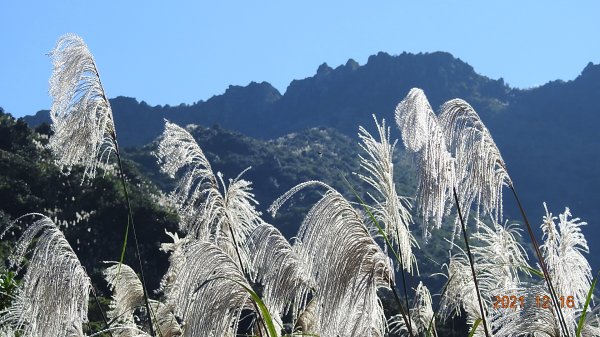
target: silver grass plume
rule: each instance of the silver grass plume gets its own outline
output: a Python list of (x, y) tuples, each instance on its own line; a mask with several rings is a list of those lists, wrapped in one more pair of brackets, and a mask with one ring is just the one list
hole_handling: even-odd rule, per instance
[(181, 336), (183, 333), (182, 327), (179, 324), (173, 312), (174, 308), (172, 305), (166, 305), (161, 302), (157, 301), (151, 301), (150, 303), (156, 319), (155, 323), (156, 325), (156, 330), (160, 332), (158, 336), (167, 337), (172, 337)]
[[(110, 332), (113, 337), (149, 337), (151, 335), (142, 330), (133, 322), (121, 322), (117, 324), (112, 324), (113, 326), (108, 329), (97, 332), (100, 333), (106, 333)], [(93, 336), (97, 334), (91, 335)], [(80, 337), (84, 337), (83, 335)]]
[(476, 218), (479, 219), (481, 205), (485, 214), (489, 214), (494, 222), (498, 223), (502, 221), (502, 187), (511, 185), (512, 183), (506, 169), (506, 165), (489, 131), (485, 126), (476, 112), (468, 103), (460, 99), (454, 99), (442, 104), (439, 122), (450, 150), (455, 159), (456, 184), (461, 205), (465, 212), (464, 218), (467, 219), (472, 205), (476, 204)]
[(0, 314), (0, 326), (9, 326), (24, 337), (51, 336), (69, 336), (74, 331), (81, 331), (83, 323), (87, 322), (88, 303), (91, 286), (90, 280), (72, 248), (56, 225), (48, 218), (39, 214), (30, 214), (27, 216), (39, 216), (40, 218), (28, 226), (16, 244), (15, 249), (10, 258), (11, 265), (18, 268), (23, 268), (27, 262), (27, 268), (21, 284), (18, 289), (16, 297), (10, 307)]
[(14, 330), (9, 326), (4, 326), (0, 327), (0, 337), (16, 337)]
[[(114, 337), (122, 337), (149, 336), (141, 330), (134, 318), (135, 311), (145, 307), (144, 293), (142, 283), (133, 269), (125, 264), (120, 265), (115, 261), (113, 264), (104, 270), (104, 276), (113, 294), (110, 306), (111, 310), (107, 313), (108, 317), (112, 321), (111, 326), (111, 332)], [(155, 330), (160, 331), (160, 336), (165, 337), (181, 336), (181, 329), (169, 306), (165, 305), (160, 302), (151, 300), (150, 304), (153, 316), (153, 324), (155, 324)]]
[[(529, 285), (526, 292), (532, 303), (527, 303), (520, 315), (518, 329), (527, 333), (532, 336), (565, 336), (562, 332), (558, 318), (555, 312), (552, 308), (538, 308), (534, 301), (535, 298), (549, 298), (548, 288), (541, 284)], [(600, 336), (600, 306), (589, 307), (587, 313), (581, 332), (581, 337), (595, 337)], [(567, 330), (570, 336), (576, 336), (576, 331), (578, 323), (582, 313), (582, 303), (575, 302), (575, 309), (565, 307), (561, 309), (567, 325)], [(539, 302), (544, 303), (544, 301)]]
[(524, 248), (520, 245), (517, 239), (520, 235), (520, 228), (515, 224), (505, 224), (504, 226), (494, 223), (493, 228), (484, 224), (479, 223), (480, 232), (473, 234), (474, 241), (478, 243), (472, 250), (479, 270), (478, 277), (481, 291), (487, 304), (488, 312), (487, 320), (492, 328), (495, 337), (514, 337), (523, 331), (520, 325), (522, 319), (520, 308), (512, 309), (501, 308), (493, 309), (494, 295), (509, 296), (515, 296), (518, 300), (520, 296), (527, 297), (532, 295), (526, 289), (526, 285), (519, 279), (519, 271), (524, 271), (528, 274), (527, 255)]
[[(502, 308), (493, 311), (494, 295), (529, 296), (519, 278), (518, 271), (528, 267), (525, 251), (516, 238), (520, 236), (519, 229), (514, 225), (501, 226), (496, 223), (493, 228), (480, 224), (481, 231), (473, 235), (474, 242), (479, 243), (472, 248), (474, 259), (479, 271), (478, 276), (479, 287), (484, 301), (485, 307), (489, 309), (488, 322), (496, 337), (518, 335), (522, 328), (520, 324), (521, 318), (519, 309), (515, 310)], [(467, 322), (471, 325), (482, 315), (478, 306), (476, 291), (470, 274), (469, 265), (465, 252), (461, 251), (452, 257), (448, 266), (448, 281), (444, 295), (441, 300), (441, 316), (447, 318), (454, 314), (459, 314), (461, 306), (467, 314)], [(476, 335), (484, 335), (483, 324), (477, 328)]]
[(374, 114), (373, 116), (379, 136), (379, 140), (375, 139), (365, 128), (359, 126), (359, 136), (362, 142), (361, 147), (366, 153), (366, 157), (359, 155), (362, 169), (368, 174), (357, 174), (360, 178), (374, 188), (378, 196), (370, 196), (376, 203), (373, 213), (376, 219), (384, 226), (386, 234), (400, 254), (404, 268), (411, 273), (413, 269), (413, 263), (416, 267), (416, 260), (412, 251), (412, 247), (417, 245), (415, 240), (410, 231), (409, 226), (412, 222), (412, 218), (410, 214), (410, 204), (406, 198), (398, 196), (394, 180), (393, 154), (397, 140), (390, 144), (390, 127), (386, 128), (385, 119), (380, 125)]
[[(438, 335), (435, 331), (435, 321), (431, 295), (427, 287), (420, 281), (415, 291), (415, 298), (413, 306), (410, 310), (413, 332), (414, 335), (419, 335), (426, 334), (426, 331), (433, 331), (433, 336)], [(390, 333), (405, 335), (408, 335), (408, 328), (405, 322), (400, 315), (395, 315), (388, 320)]]
[(274, 214), (284, 201), (288, 199), (302, 188), (311, 185), (320, 185), (327, 189), (326, 193), (311, 209), (302, 223), (294, 249), (297, 255), (303, 262), (316, 287), (310, 316), (314, 317), (316, 321), (311, 322), (312, 330), (302, 332), (316, 334), (322, 336), (384, 336), (385, 320), (382, 307), (376, 292), (378, 288), (388, 287), (393, 280), (393, 271), (389, 259), (370, 235), (360, 216), (343, 196), (323, 182), (312, 181), (298, 185), (286, 193), (272, 204), (270, 211)]
[(252, 281), (264, 285), (262, 293), (264, 303), (269, 309), (273, 318), (278, 319), (291, 308), (292, 312), (292, 320), (296, 321), (301, 308), (306, 307), (307, 295), (314, 286), (310, 284), (310, 278), (303, 263), (297, 256), (292, 247), (277, 228), (267, 224), (263, 224), (256, 228), (249, 237), (248, 244), (251, 253), (252, 263), (256, 271)]
[(555, 222), (557, 218), (550, 214), (544, 202), (546, 213), (543, 219), (542, 229), (544, 234), (545, 241), (540, 247), (550, 275), (550, 277), (554, 284), (557, 294), (567, 294), (575, 296), (575, 303), (584, 303), (590, 286), (592, 277), (589, 263), (582, 253), (589, 253), (589, 247), (580, 227), (587, 224), (578, 218), (571, 218), (571, 214), (569, 208), (565, 209), (564, 213), (559, 214), (558, 219), (558, 230)]
[(102, 336), (109, 333), (114, 337), (150, 337), (151, 335), (142, 330), (135, 324), (131, 322), (132, 323), (123, 323), (119, 324), (107, 329), (99, 331), (89, 336), (81, 335), (74, 335), (69, 337), (94, 337), (102, 334)]
[[(446, 291), (441, 299), (440, 310), (440, 315), (445, 318), (455, 315), (460, 313), (461, 306), (467, 314), (467, 323), (471, 327), (477, 319), (481, 318), (481, 314), (478, 303), (477, 295), (473, 281), (469, 264), (466, 254), (463, 251), (462, 254), (458, 254), (451, 257), (448, 266), (447, 264), (448, 280), (446, 286)], [(481, 323), (474, 334), (477, 336), (484, 336), (484, 329)], [(489, 301), (485, 301), (485, 307), (489, 308)], [(477, 281), (482, 281), (479, 277)], [(484, 296), (483, 300), (488, 300)], [(483, 290), (480, 291), (485, 294)]]
[[(220, 336), (227, 337), (235, 335), (240, 315), (243, 309), (251, 309), (249, 295), (242, 286), (250, 287), (238, 265), (232, 259), (217, 246), (208, 242), (193, 241), (177, 247), (185, 258), (180, 261), (175, 279), (164, 289), (166, 304), (174, 308), (174, 314), (183, 319), (183, 336)], [(171, 264), (169, 271), (175, 267)]]
[(402, 134), (403, 143), (408, 151), (414, 153), (417, 161), (418, 186), (417, 201), (424, 225), (423, 230), (424, 237), (428, 237), (430, 233), (430, 223), (437, 228), (441, 227), (442, 219), (446, 212), (448, 202), (452, 196), (452, 189), (455, 184), (454, 161), (447, 149), (447, 145), (443, 131), (423, 91), (417, 88), (412, 88), (404, 100), (399, 103), (395, 110), (395, 116), (396, 122)]
[(61, 36), (51, 54), (54, 69), (50, 79), (50, 87), (49, 91), (53, 101), (50, 113), (54, 135), (49, 139), (49, 146), (56, 155), (59, 166), (70, 169), (74, 165), (81, 165), (85, 167), (84, 178), (94, 178), (99, 163), (108, 161), (111, 154), (117, 151), (115, 131), (111, 107), (103, 89), (94, 59), (83, 40), (79, 36), (72, 34)]
[[(243, 268), (249, 268), (249, 253), (246, 248), (245, 241), (252, 230), (262, 223), (259, 212), (255, 209), (256, 201), (251, 191), (251, 183), (241, 178), (244, 171), (234, 179), (230, 179), (226, 185), (221, 175), (215, 175), (202, 150), (189, 132), (173, 123), (166, 121), (165, 130), (160, 138), (158, 148), (155, 154), (161, 167), (161, 171), (174, 178), (180, 172), (181, 176), (176, 187), (170, 194), (170, 198), (176, 206), (181, 219), (180, 228), (194, 238), (201, 240), (206, 240), (216, 243), (233, 257), (241, 263)], [(223, 193), (219, 188), (219, 181), (223, 188)]]
[(160, 250), (170, 254), (169, 259), (169, 268), (161, 280), (159, 290), (160, 292), (164, 292), (166, 288), (172, 287), (176, 280), (180, 271), (184, 266), (188, 257), (185, 254), (184, 246), (188, 244), (191, 240), (186, 238), (180, 239), (176, 233), (170, 233), (165, 230), (166, 234), (170, 236), (173, 239), (173, 243), (162, 243)]
[[(252, 191), (251, 182), (240, 178), (249, 168), (243, 171), (234, 179), (229, 179), (228, 184), (225, 184), (220, 173), (218, 175), (221, 181), (224, 190), (222, 198), (223, 202), (219, 211), (220, 217), (220, 225), (217, 244), (224, 250), (229, 249), (230, 256), (234, 256), (231, 247), (237, 247), (235, 254), (239, 253), (237, 262), (243, 263), (240, 267), (250, 272), (253, 268), (250, 262), (250, 254), (247, 242), (248, 236), (260, 225), (264, 223), (260, 217), (261, 213), (257, 211), (255, 207), (258, 203), (254, 198)], [(233, 241), (230, 233), (233, 232)]]
[(313, 298), (304, 309), (295, 323), (294, 329), (298, 330), (305, 332), (315, 331), (318, 323), (318, 319), (315, 315), (315, 311), (317, 304), (318, 306), (318, 302), (313, 296)]
[(161, 171), (174, 179), (179, 172), (184, 171), (176, 186), (169, 196), (176, 206), (180, 217), (180, 229), (198, 239), (207, 240), (211, 232), (210, 224), (216, 221), (217, 216), (214, 203), (221, 198), (218, 188), (218, 182), (209, 163), (202, 150), (191, 135), (186, 130), (171, 122), (165, 120), (165, 130), (162, 135), (155, 155), (158, 159)]
[(521, 236), (520, 229), (517, 224), (506, 224), (502, 226), (498, 224), (494, 224), (493, 228), (482, 223), (479, 225), (481, 231), (473, 234), (473, 237), (478, 244), (474, 246), (472, 250), (480, 273), (489, 277), (484, 277), (483, 283), (488, 282), (493, 282), (490, 284), (484, 284), (489, 290), (498, 289), (509, 290), (514, 289), (520, 285), (519, 271), (527, 270), (528, 267), (526, 251), (518, 241)]
[(110, 310), (107, 314), (108, 318), (117, 322), (130, 323), (134, 323), (134, 311), (139, 308), (145, 306), (144, 293), (142, 284), (134, 270), (127, 265), (123, 264), (119, 265), (118, 262), (105, 269), (103, 273), (109, 287), (113, 294), (110, 306)]

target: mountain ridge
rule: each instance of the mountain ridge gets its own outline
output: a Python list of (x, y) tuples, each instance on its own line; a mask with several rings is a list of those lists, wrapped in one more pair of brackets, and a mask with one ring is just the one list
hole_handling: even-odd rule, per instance
[[(125, 136), (121, 143), (127, 146), (138, 146), (148, 143), (158, 135), (163, 117), (179, 124), (197, 124), (208, 125), (219, 124), (227, 128), (261, 139), (272, 139), (305, 127), (331, 126), (353, 135), (356, 123), (345, 123), (337, 118), (319, 117), (321, 111), (349, 110), (342, 105), (344, 100), (366, 94), (373, 88), (379, 88), (378, 93), (369, 94), (358, 107), (347, 112), (357, 116), (368, 110), (367, 117), (374, 113), (381, 115), (393, 108), (412, 87), (421, 87), (427, 90), (433, 106), (440, 105), (445, 100), (457, 97), (478, 101), (478, 97), (468, 94), (475, 90), (468, 84), (483, 82), (503, 97), (506, 91), (503, 80), (492, 80), (476, 73), (471, 66), (448, 53), (442, 52), (413, 54), (405, 53), (395, 56), (382, 52), (370, 56), (366, 64), (360, 65), (352, 59), (334, 69), (324, 63), (319, 66), (315, 75), (300, 80), (292, 80), (283, 95), (268, 82), (251, 82), (246, 86), (230, 85), (223, 94), (213, 96), (206, 101), (202, 100), (190, 105), (183, 103), (177, 106), (161, 105), (151, 106), (134, 98), (119, 96), (111, 100), (117, 131), (120, 135), (131, 131), (124, 122), (135, 117), (145, 117), (144, 126), (147, 134), (136, 137)], [(45, 109), (32, 116), (24, 116), (25, 120), (33, 127), (49, 120)], [(461, 81), (464, 87), (446, 93), (445, 88), (452, 79)], [(252, 128), (247, 126), (259, 123), (276, 124), (271, 128)], [(315, 111), (310, 122), (306, 118), (305, 111)], [(436, 83), (426, 78), (443, 78), (443, 83)], [(312, 95), (316, 95), (318, 100), (308, 99)], [(342, 89), (331, 91), (341, 84)], [(368, 102), (375, 102), (377, 106), (371, 106)], [(249, 114), (252, 118), (239, 118)], [(389, 102), (386, 104), (377, 104), (377, 102)]]
[[(546, 200), (553, 214), (563, 211), (562, 206), (571, 206), (573, 213), (590, 223), (600, 223), (600, 180), (596, 178), (600, 168), (600, 143), (596, 125), (600, 125), (600, 66), (590, 62), (575, 79), (567, 81), (558, 80), (530, 89), (511, 88), (501, 79), (491, 79), (478, 73), (467, 63), (444, 52), (414, 54), (404, 53), (394, 56), (381, 52), (370, 57), (365, 65), (360, 65), (351, 59), (335, 68), (322, 63), (313, 76), (291, 82), (283, 94), (267, 82), (252, 82), (246, 86), (231, 86), (222, 94), (191, 105), (167, 106), (150, 106), (133, 98), (119, 97), (111, 100), (120, 144), (127, 146), (138, 146), (151, 142), (162, 132), (165, 118), (181, 125), (194, 124), (207, 126), (218, 125), (254, 138), (266, 140), (316, 127), (332, 128), (355, 139), (359, 125), (371, 126), (373, 113), (393, 124), (394, 109), (412, 87), (420, 87), (425, 91), (434, 109), (450, 98), (462, 98), (473, 106), (491, 132), (500, 149), (532, 219), (540, 219), (544, 212), (542, 202)], [(513, 206), (506, 206), (511, 219), (520, 219)], [(397, 129), (392, 127), (393, 137), (399, 138)], [(34, 118), (25, 118), (31, 124), (35, 124)], [(600, 235), (600, 231), (592, 228), (593, 232)]]

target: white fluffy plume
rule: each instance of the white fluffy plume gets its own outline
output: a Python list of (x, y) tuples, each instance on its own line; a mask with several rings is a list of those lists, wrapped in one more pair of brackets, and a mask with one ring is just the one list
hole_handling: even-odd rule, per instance
[[(410, 310), (411, 322), (412, 320), (413, 335), (431, 335), (436, 336), (435, 321), (431, 295), (427, 287), (420, 281), (415, 291), (415, 298), (413, 306)], [(400, 315), (394, 315), (389, 320), (389, 328), (390, 332), (400, 335), (407, 335), (408, 329), (405, 322)]]
[(142, 284), (134, 270), (127, 265), (115, 263), (104, 270), (104, 276), (108, 284), (110, 289), (113, 293), (112, 301), (110, 305), (110, 310), (107, 314), (109, 319), (115, 319), (120, 322), (134, 323), (133, 315), (135, 310), (145, 305), (143, 288)]
[(379, 287), (388, 287), (393, 280), (393, 272), (389, 259), (371, 237), (360, 216), (338, 192), (321, 182), (308, 182), (297, 186), (274, 202), (274, 210), (301, 188), (316, 184), (327, 188), (327, 192), (311, 209), (303, 222), (298, 235), (298, 240), (294, 247), (297, 256), (303, 261), (312, 280), (316, 286), (310, 315), (313, 319), (310, 324), (310, 331), (303, 331), (323, 336), (383, 336), (385, 327), (385, 319), (381, 305), (376, 292)]
[(386, 127), (385, 120), (380, 124), (373, 115), (380, 140), (375, 139), (365, 128), (359, 126), (359, 136), (362, 142), (360, 145), (367, 155), (366, 157), (360, 156), (361, 168), (367, 173), (357, 175), (374, 188), (376, 195), (370, 195), (376, 204), (373, 213), (375, 217), (382, 225), (387, 235), (400, 255), (405, 270), (412, 272), (414, 264), (416, 267), (416, 261), (411, 247), (416, 246), (416, 242), (410, 231), (409, 226), (412, 222), (410, 211), (410, 204), (406, 198), (398, 196), (394, 180), (394, 174), (393, 155), (396, 143), (390, 143), (390, 129)]
[[(110, 306), (110, 310), (107, 314), (111, 324), (112, 333), (114, 336), (125, 337), (142, 335), (147, 336), (140, 327), (139, 317), (135, 318), (136, 310), (140, 309), (145, 310), (144, 294), (142, 284), (134, 270), (130, 267), (124, 264), (120, 265), (116, 262), (104, 270), (104, 276), (113, 294)], [(182, 330), (172, 311), (172, 306), (164, 304), (158, 301), (150, 300), (150, 304), (152, 312), (152, 320), (154, 325), (155, 331), (160, 331), (160, 336), (165, 337), (181, 336)]]
[(177, 183), (176, 188), (170, 193), (170, 198), (177, 207), (180, 218), (180, 228), (189, 235), (202, 240), (207, 240), (214, 231), (211, 225), (217, 221), (216, 202), (222, 202), (218, 188), (218, 182), (210, 164), (199, 146), (191, 135), (184, 129), (173, 123), (165, 121), (165, 130), (162, 135), (155, 155), (162, 171), (174, 179), (181, 170), (182, 174)]
[(72, 34), (66, 34), (59, 39), (55, 48), (50, 54), (53, 61), (54, 68), (50, 81), (50, 92), (53, 102), (50, 114), (54, 134), (49, 141), (49, 146), (56, 155), (58, 163), (61, 167), (70, 168), (74, 165), (82, 165), (86, 168), (84, 177), (94, 178), (98, 162), (108, 162), (111, 153), (116, 152), (117, 148), (113, 118), (110, 104), (104, 92), (94, 59), (83, 40), (79, 36)]
[[(215, 175), (202, 150), (189, 132), (173, 123), (167, 121), (156, 154), (161, 170), (173, 177), (180, 173), (180, 178), (175, 189), (170, 195), (171, 200), (176, 206), (181, 219), (180, 228), (190, 236), (196, 239), (209, 241), (217, 244), (239, 263), (241, 258), (242, 267), (249, 268), (249, 253), (246, 248), (245, 241), (252, 230), (262, 223), (259, 212), (255, 209), (256, 201), (251, 191), (251, 183), (241, 178), (243, 172), (234, 179), (230, 179), (226, 185), (220, 174)], [(237, 244), (237, 251), (234, 245), (234, 239)], [(221, 182), (222, 190), (218, 188)]]
[(440, 124), (442, 128), (450, 150), (455, 159), (456, 183), (459, 199), (462, 207), (465, 211), (464, 217), (468, 218), (469, 211), (474, 203), (477, 207), (476, 218), (479, 218), (480, 209), (481, 205), (485, 214), (489, 214), (494, 222), (498, 223), (502, 221), (502, 187), (512, 183), (507, 172), (505, 163), (501, 156), (500, 152), (489, 131), (485, 126), (476, 112), (468, 103), (460, 99), (453, 99), (443, 104), (439, 118)]
[[(242, 309), (251, 309), (249, 295), (242, 286), (250, 287), (238, 265), (216, 245), (206, 242), (197, 241), (180, 245), (178, 254), (185, 256), (179, 263), (170, 265), (169, 273), (174, 276), (169, 284), (164, 287), (166, 299), (166, 304), (174, 308), (174, 313), (183, 319), (184, 332), (183, 336), (235, 336)], [(172, 268), (178, 268), (178, 272), (172, 272)]]
[(396, 122), (402, 134), (404, 145), (409, 152), (415, 153), (417, 164), (419, 181), (417, 195), (417, 202), (424, 222), (423, 231), (425, 237), (430, 236), (430, 223), (439, 228), (446, 210), (446, 205), (452, 194), (452, 189), (455, 185), (454, 161), (448, 150), (443, 131), (422, 89), (413, 88), (402, 102), (397, 105), (395, 112)]
[(13, 254), (10, 259), (12, 265), (21, 268), (26, 266), (26, 272), (12, 305), (0, 315), (0, 326), (11, 326), (15, 331), (19, 331), (19, 336), (29, 337), (46, 336), (69, 336), (73, 331), (82, 331), (82, 324), (87, 322), (88, 302), (91, 285), (89, 278), (74, 252), (62, 233), (54, 223), (47, 217), (37, 214), (30, 215), (42, 217), (28, 226), (17, 243)]
[(292, 312), (292, 320), (296, 321), (301, 308), (305, 308), (308, 292), (315, 286), (310, 284), (310, 278), (302, 261), (297, 257), (296, 253), (288, 242), (276, 228), (267, 224), (263, 224), (255, 229), (249, 238), (248, 244), (252, 259), (252, 264), (256, 271), (252, 281), (260, 283), (264, 286), (262, 293), (264, 302), (271, 312), (272, 318), (277, 319), (291, 308)]
[[(480, 224), (481, 231), (473, 235), (473, 239), (476, 244), (472, 247), (473, 257), (478, 268), (478, 284), (487, 313), (488, 326), (495, 332), (494, 336), (518, 336), (522, 329), (519, 308), (504, 308), (494, 309), (495, 296), (515, 296), (515, 300), (522, 296), (529, 296), (519, 278), (518, 271), (528, 268), (525, 251), (516, 238), (520, 236), (517, 226), (511, 225), (500, 226), (496, 224), (493, 228)], [(448, 266), (448, 280), (445, 293), (441, 301), (441, 313), (443, 317), (459, 314), (461, 307), (466, 312), (468, 325), (473, 325), (476, 320), (481, 317), (479, 306), (470, 268), (465, 252), (461, 251), (452, 257)], [(476, 335), (484, 336), (483, 324), (477, 328)]]
[(545, 241), (540, 247), (552, 281), (555, 287), (557, 294), (566, 294), (574, 296), (576, 303), (584, 303), (591, 284), (592, 275), (589, 263), (582, 253), (589, 253), (589, 248), (587, 242), (581, 231), (580, 227), (587, 224), (578, 218), (571, 218), (571, 214), (568, 207), (558, 216), (558, 230), (555, 222), (557, 218), (550, 213), (544, 203), (546, 214), (544, 217), (542, 227), (544, 234)]

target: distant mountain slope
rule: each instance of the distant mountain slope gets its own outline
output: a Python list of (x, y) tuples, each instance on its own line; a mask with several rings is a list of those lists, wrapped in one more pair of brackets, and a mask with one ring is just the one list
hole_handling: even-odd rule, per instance
[(485, 119), (499, 146), (515, 182), (526, 199), (527, 205), (536, 224), (541, 223), (540, 217), (543, 213), (542, 201), (546, 201), (550, 210), (555, 214), (563, 211), (565, 206), (571, 207), (573, 214), (588, 222), (591, 226), (584, 229), (585, 233), (593, 233), (596, 238), (600, 239), (600, 65), (594, 65), (590, 63), (576, 79), (568, 82), (555, 81), (531, 90), (512, 90), (513, 96), (505, 112)]
[[(429, 54), (402, 54), (396, 57), (382, 52), (370, 57), (367, 64), (360, 66), (352, 60), (334, 69), (323, 63), (319, 68), (315, 76), (291, 82), (283, 96), (268, 83), (250, 83), (247, 87), (231, 86), (221, 95), (214, 96), (208, 100), (189, 105), (151, 107), (132, 98), (120, 97), (111, 100), (117, 131), (124, 146), (138, 146), (148, 143), (158, 136), (163, 124), (163, 118), (182, 124), (218, 125), (260, 139), (270, 139), (307, 128), (324, 126), (334, 128), (349, 135), (356, 135), (357, 125), (370, 123), (372, 113), (391, 120), (395, 106), (412, 87), (421, 87), (426, 91), (433, 105), (437, 106), (451, 98), (460, 97), (485, 110), (495, 111), (505, 105), (510, 90), (502, 80), (493, 80), (475, 73), (472, 67), (447, 53), (438, 52)], [(25, 117), (31, 126), (48, 120), (47, 112), (41, 112), (34, 117)]]
[[(361, 181), (352, 172), (360, 172), (358, 155), (361, 151), (358, 142), (332, 129), (322, 128), (313, 128), (267, 141), (257, 139), (215, 126), (209, 128), (189, 125), (188, 129), (197, 140), (215, 171), (222, 172), (225, 180), (234, 178), (250, 167), (241, 177), (252, 182), (253, 192), (260, 205), (258, 209), (265, 212), (271, 203), (277, 198), (300, 182), (317, 179), (327, 183), (350, 197), (352, 194), (343, 179), (344, 176), (358, 188)], [(288, 237), (295, 235), (304, 215), (316, 200), (318, 194), (300, 193), (299, 198), (293, 198), (287, 205), (292, 211), (285, 206), (274, 221)], [(163, 191), (170, 191), (173, 187), (173, 180), (161, 174), (155, 157), (150, 154), (157, 147), (154, 143), (139, 149), (131, 149), (126, 152), (126, 157), (138, 163), (140, 170), (156, 182)], [(414, 170), (410, 162), (402, 151), (397, 151), (397, 182), (399, 189), (412, 193), (416, 186)], [(374, 132), (374, 125), (368, 125), (368, 129)], [(269, 215), (265, 213), (267, 221), (272, 221)]]
[[(164, 117), (180, 124), (218, 125), (257, 138), (266, 140), (316, 127), (328, 127), (355, 138), (358, 125), (371, 125), (372, 112), (392, 122), (394, 108), (413, 86), (425, 89), (434, 109), (449, 99), (458, 97), (467, 100), (479, 113), (498, 143), (533, 223), (539, 225), (543, 211), (542, 201), (547, 201), (552, 212), (556, 214), (565, 206), (571, 206), (574, 214), (594, 225), (584, 229), (586, 234), (600, 237), (600, 178), (600, 141), (597, 130), (600, 123), (600, 65), (589, 64), (578, 78), (569, 82), (555, 81), (534, 89), (521, 90), (508, 87), (502, 79), (496, 80), (477, 74), (471, 66), (447, 53), (437, 52), (422, 54), (404, 54), (393, 56), (383, 53), (371, 56), (366, 64), (361, 66), (352, 60), (334, 69), (325, 64), (321, 65), (314, 76), (305, 79), (292, 81), (283, 95), (267, 83), (250, 83), (247, 87), (231, 86), (221, 95), (190, 105), (152, 107), (132, 98), (119, 97), (111, 100), (121, 144), (128, 146), (138, 146), (152, 141), (162, 131)], [(509, 219), (519, 219), (512, 200), (507, 196), (505, 204)], [(47, 112), (26, 120), (34, 125), (47, 116)]]

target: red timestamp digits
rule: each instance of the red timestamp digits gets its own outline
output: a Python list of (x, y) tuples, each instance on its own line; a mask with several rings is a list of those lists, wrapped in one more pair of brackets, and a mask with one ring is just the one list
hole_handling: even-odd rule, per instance
[(517, 309), (517, 305), (521, 308), (523, 308), (525, 304), (525, 298), (524, 296), (520, 296), (510, 295), (511, 296), (506, 295), (502, 296), (496, 295), (495, 298), (496, 299), (493, 306), (494, 309), (504, 308), (506, 309), (510, 308), (511, 309)]
[[(530, 303), (525, 296), (505, 295), (495, 295), (495, 300), (493, 304), (493, 309), (511, 309), (524, 308), (526, 304), (533, 305), (537, 308), (550, 309), (552, 308), (552, 301), (550, 297), (546, 295), (536, 295), (533, 301)], [(559, 296), (559, 304), (561, 308), (575, 308), (574, 296)]]

